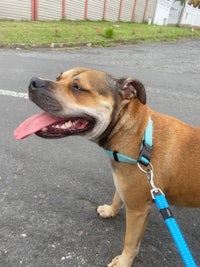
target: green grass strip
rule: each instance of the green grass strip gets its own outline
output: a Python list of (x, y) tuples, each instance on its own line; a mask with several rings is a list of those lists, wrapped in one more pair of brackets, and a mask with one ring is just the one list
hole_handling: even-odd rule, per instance
[(150, 25), (127, 22), (117, 22), (97, 21), (99, 22), (91, 21), (16, 21), (0, 20), (0, 45), (1, 47), (14, 44), (20, 44), (27, 48), (30, 46), (34, 47), (34, 45), (43, 47), (47, 47), (51, 44), (63, 44), (67, 47), (78, 47), (82, 45), (99, 46), (114, 46), (120, 44), (127, 44), (162, 41), (173, 41), (188, 38), (200, 38), (200, 29), (186, 28), (179, 27)]

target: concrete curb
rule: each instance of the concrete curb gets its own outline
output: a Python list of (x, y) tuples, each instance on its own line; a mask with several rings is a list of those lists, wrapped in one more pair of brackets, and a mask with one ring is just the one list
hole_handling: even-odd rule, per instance
[(0, 43), (0, 48), (17, 49), (22, 50), (26, 50), (49, 49), (59, 49), (57, 50), (64, 49), (77, 49), (85, 47), (102, 47), (109, 46), (126, 45), (140, 43), (145, 41), (145, 38), (138, 38), (136, 39), (114, 40), (108, 40), (101, 42), (92, 42), (72, 43), (51, 43), (41, 44), (21, 43), (1, 44)]
[[(8, 49), (25, 50), (29, 50), (48, 49), (55, 49), (59, 50), (66, 49), (78, 49), (86, 47), (104, 47), (124, 45), (129, 45), (142, 43), (147, 42), (171, 41), (166, 37), (162, 36), (158, 36), (155, 38), (156, 37), (140, 38), (129, 39), (109, 40), (96, 42), (92, 42), (72, 43), (50, 43), (42, 44), (22, 43), (0, 44), (0, 48)], [(185, 39), (186, 37), (179, 38), (177, 39)]]

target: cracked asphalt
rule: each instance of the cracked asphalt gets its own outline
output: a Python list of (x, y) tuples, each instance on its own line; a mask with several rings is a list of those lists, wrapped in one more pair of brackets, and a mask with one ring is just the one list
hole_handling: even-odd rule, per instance
[[(97, 267), (104, 266), (122, 251), (125, 227), (125, 213), (123, 209), (115, 219), (103, 220), (96, 215), (96, 208), (99, 204), (110, 203), (114, 190), (112, 177), (107, 157), (99, 147), (90, 142), (78, 137), (71, 137), (58, 140), (46, 140), (33, 136), (21, 141), (14, 140), (12, 132), (27, 117), (38, 112), (38, 108), (28, 100), (13, 94), (9, 95), (8, 91), (25, 94), (31, 77), (36, 76), (53, 79), (62, 71), (79, 66), (89, 67), (106, 71), (117, 77), (135, 77), (141, 80), (146, 86), (148, 104), (158, 111), (169, 114), (193, 125), (200, 127), (200, 40), (185, 40), (177, 42), (145, 44), (110, 48), (86, 48), (79, 50), (69, 50), (61, 51), (51, 50), (31, 51), (0, 49), (0, 130), (1, 150), (0, 159), (0, 267)], [(168, 267), (181, 267), (183, 264), (159, 213), (154, 206), (142, 243), (140, 251), (133, 265), (139, 267), (163, 266)], [(196, 260), (200, 265), (200, 210), (171, 207), (186, 238)]]

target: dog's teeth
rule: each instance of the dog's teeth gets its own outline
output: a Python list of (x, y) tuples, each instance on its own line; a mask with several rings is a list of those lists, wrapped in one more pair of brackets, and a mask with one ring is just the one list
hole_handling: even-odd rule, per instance
[[(71, 128), (71, 127), (76, 125), (77, 122), (75, 121), (76, 122), (69, 121), (65, 122), (65, 123), (61, 125), (57, 124), (58, 125), (52, 125), (52, 127), (56, 129), (60, 129), (65, 130)], [(48, 128), (43, 128), (42, 131), (46, 131), (47, 129)]]
[(70, 121), (69, 121), (64, 124), (65, 128), (65, 129), (69, 128), (74, 124)]
[(43, 132), (47, 131), (47, 128), (45, 127), (40, 130)]
[(61, 124), (61, 127), (58, 128), (65, 129), (66, 129), (66, 127), (64, 123), (62, 126)]

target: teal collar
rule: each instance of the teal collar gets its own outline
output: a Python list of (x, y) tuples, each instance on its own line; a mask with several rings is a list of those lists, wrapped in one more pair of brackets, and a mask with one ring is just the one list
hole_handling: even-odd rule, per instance
[(131, 158), (127, 156), (116, 151), (112, 151), (105, 149), (104, 150), (107, 155), (112, 159), (116, 161), (126, 163), (135, 164), (138, 162), (146, 166), (150, 163), (152, 149), (153, 141), (153, 123), (151, 118), (150, 116), (148, 123), (148, 124), (143, 137), (142, 142), (140, 153), (138, 159)]

